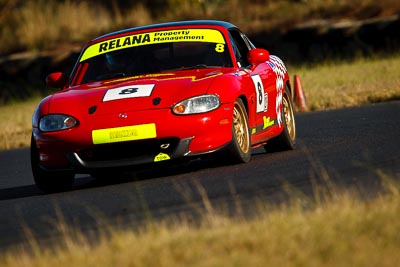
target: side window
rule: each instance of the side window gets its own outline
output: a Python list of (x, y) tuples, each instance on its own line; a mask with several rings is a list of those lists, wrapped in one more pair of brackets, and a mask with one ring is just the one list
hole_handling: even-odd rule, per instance
[(232, 44), (234, 49), (236, 60), (240, 68), (241, 67), (246, 68), (250, 66), (250, 64), (247, 59), (247, 55), (250, 49), (250, 48), (247, 43), (243, 38), (243, 34), (236, 29), (232, 29), (231, 31), (230, 29), (230, 36)]

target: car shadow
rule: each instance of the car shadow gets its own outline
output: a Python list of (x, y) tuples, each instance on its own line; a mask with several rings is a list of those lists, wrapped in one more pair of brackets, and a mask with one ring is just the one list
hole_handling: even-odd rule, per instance
[[(110, 172), (110, 177), (94, 178), (87, 174), (77, 174), (73, 187), (71, 189), (63, 192), (68, 192), (87, 189), (132, 182), (144, 180), (174, 176), (187, 173), (194, 172), (204, 169), (217, 168), (233, 164), (220, 158), (206, 157), (208, 158), (195, 159), (184, 163), (180, 162), (173, 165), (166, 164), (164, 165), (150, 165), (151, 167), (137, 171), (132, 170), (128, 171), (114, 172)], [(45, 193), (36, 187), (33, 183), (32, 185), (27, 185), (0, 189), (0, 201), (44, 195), (52, 194), (54, 193)], [(259, 155), (265, 154), (265, 152), (257, 149), (252, 151), (252, 157), (256, 157)]]
[(4, 200), (15, 199), (19, 198), (30, 197), (43, 194), (35, 185), (27, 185), (25, 186), (21, 186), (17, 187), (0, 189), (0, 201)]
[[(215, 162), (202, 161), (178, 166), (155, 168), (143, 170), (137, 172), (133, 171), (127, 171), (110, 174), (109, 180), (106, 176), (99, 179), (94, 178), (89, 175), (85, 175), (81, 174), (77, 175), (73, 187), (66, 192), (113, 185), (138, 181), (142, 180), (158, 178), (177, 175), (198, 170), (204, 168), (211, 168), (222, 164), (213, 163)], [(0, 189), (0, 201), (14, 199), (30, 197), (50, 194), (52, 193), (45, 193), (36, 187), (33, 183), (32, 185), (27, 185)]]

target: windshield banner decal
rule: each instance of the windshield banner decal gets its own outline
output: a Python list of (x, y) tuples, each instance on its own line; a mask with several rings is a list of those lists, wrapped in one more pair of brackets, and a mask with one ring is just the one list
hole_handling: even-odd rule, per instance
[(144, 45), (174, 42), (205, 42), (221, 44), (225, 44), (225, 41), (222, 35), (218, 30), (212, 29), (181, 29), (179, 30), (173, 30), (152, 32), (137, 34), (110, 39), (102, 42), (96, 43), (86, 49), (81, 57), (80, 62), (101, 54), (121, 49)]

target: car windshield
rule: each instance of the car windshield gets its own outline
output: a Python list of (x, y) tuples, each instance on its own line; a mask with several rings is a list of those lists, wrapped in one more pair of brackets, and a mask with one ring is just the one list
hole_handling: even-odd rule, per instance
[(123, 77), (143, 75), (163, 72), (212, 67), (233, 67), (232, 61), (229, 53), (228, 48), (222, 35), (219, 31), (211, 29), (185, 29), (177, 31), (176, 30), (153, 32), (146, 34), (138, 34), (120, 37), (101, 42), (88, 47), (82, 54), (79, 64), (74, 74), (73, 85), (82, 84), (91, 82)]

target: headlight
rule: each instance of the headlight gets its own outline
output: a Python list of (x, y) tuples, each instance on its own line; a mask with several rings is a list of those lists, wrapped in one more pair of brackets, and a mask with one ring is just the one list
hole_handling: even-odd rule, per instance
[(180, 102), (173, 106), (173, 112), (180, 115), (189, 114), (205, 113), (216, 109), (220, 106), (220, 101), (217, 95), (202, 95), (198, 96), (184, 100)]
[(70, 116), (61, 114), (50, 114), (52, 115), (47, 115), (41, 118), (39, 124), (39, 128), (40, 130), (45, 132), (63, 130), (71, 128), (77, 125), (77, 120), (74, 118)]

